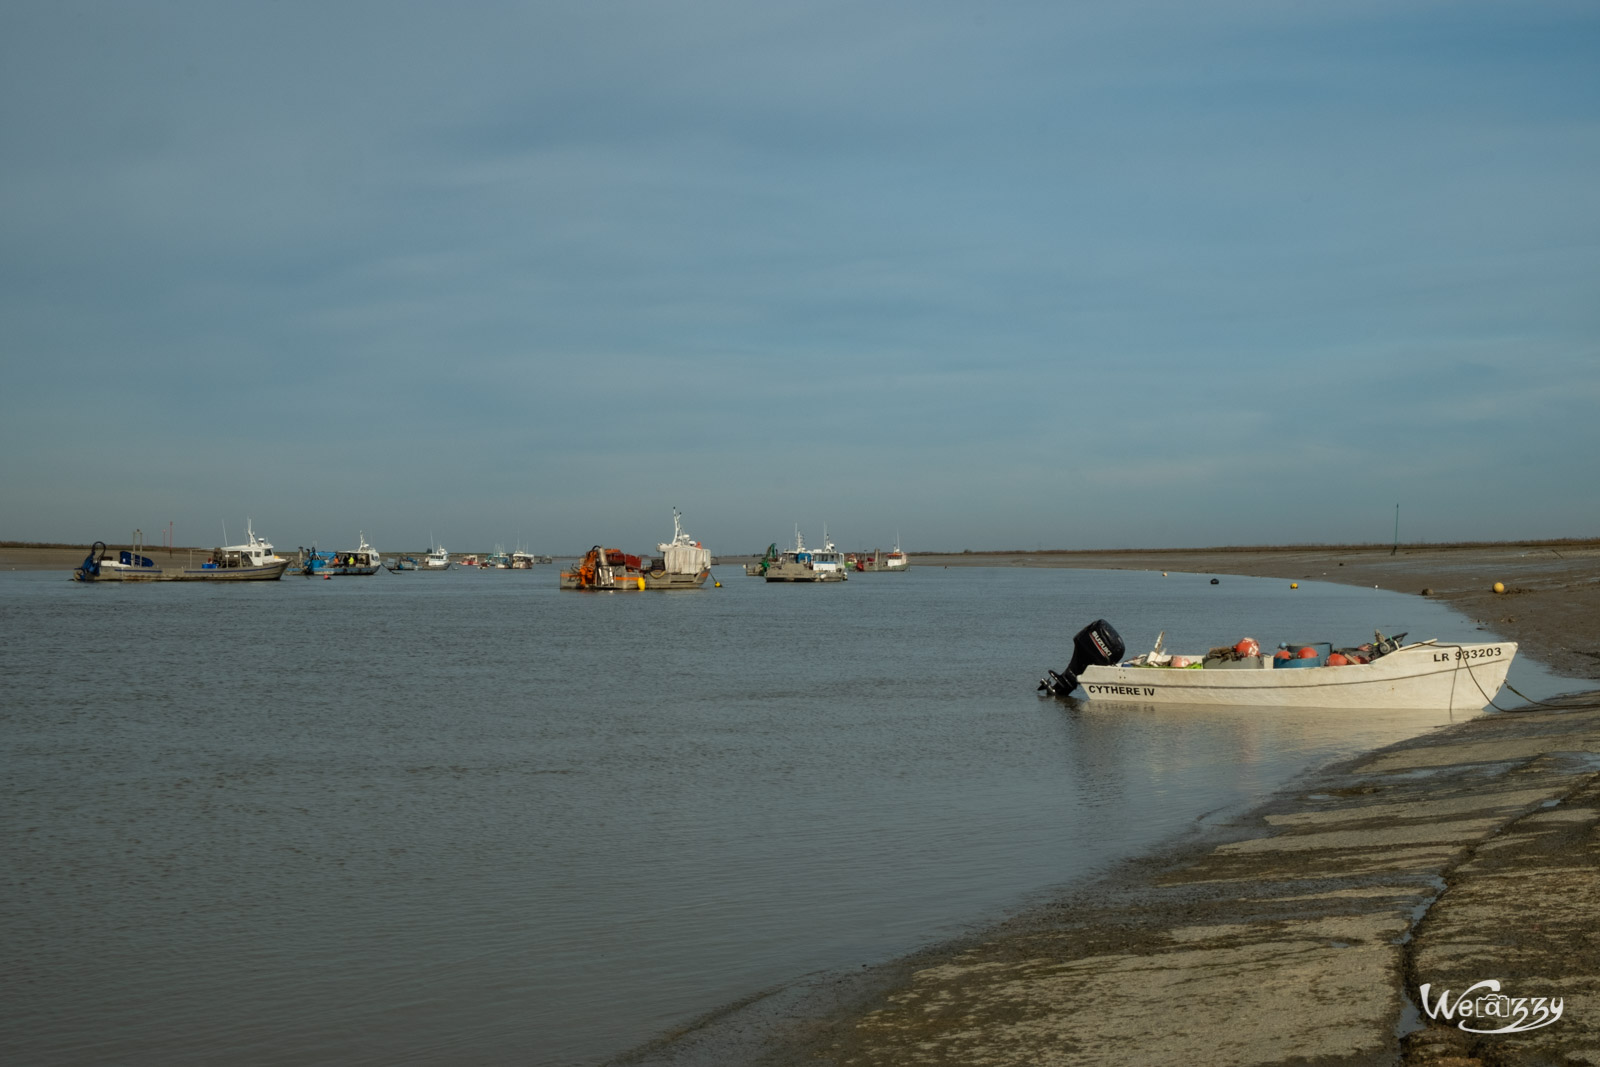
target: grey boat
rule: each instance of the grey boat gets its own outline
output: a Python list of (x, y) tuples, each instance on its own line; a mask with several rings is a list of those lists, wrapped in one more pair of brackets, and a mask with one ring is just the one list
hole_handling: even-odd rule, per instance
[(764, 560), (765, 568), (763, 576), (767, 582), (824, 582), (845, 581), (848, 577), (844, 556), (825, 536), (823, 549), (807, 549), (797, 527), (794, 548), (780, 553), (775, 560)]

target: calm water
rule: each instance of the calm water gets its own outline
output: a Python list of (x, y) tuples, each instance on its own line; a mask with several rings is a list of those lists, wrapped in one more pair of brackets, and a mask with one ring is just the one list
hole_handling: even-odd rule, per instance
[[(0, 781), (5, 862), (0, 867), (0, 1061), (16, 1063), (427, 1063), (594, 1064), (730, 1000), (816, 970), (875, 962), (964, 930), (1193, 826), (1197, 815), (1246, 806), (1312, 765), (1445, 724), (1447, 714), (1081, 709), (1035, 698), (1035, 679), (1065, 662), (1068, 637), (1091, 618), (1108, 617), (1137, 652), (1165, 628), (1169, 648), (1198, 650), (1239, 639), (1363, 641), (1376, 629), (1451, 640), (1475, 637), (1474, 624), (1420, 598), (1312, 583), (1088, 571), (925, 568), (825, 587), (773, 586), (719, 567), (723, 588), (683, 594), (561, 595), (551, 566), (528, 572), (417, 574), (221, 586), (76, 587), (62, 574), (0, 573)], [(1511, 683), (1535, 698), (1572, 688), (1521, 657)]]

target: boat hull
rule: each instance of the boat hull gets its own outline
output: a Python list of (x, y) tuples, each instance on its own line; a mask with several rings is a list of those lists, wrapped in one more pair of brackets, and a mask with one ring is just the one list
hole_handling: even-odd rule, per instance
[(361, 564), (341, 564), (325, 563), (318, 566), (304, 566), (299, 569), (301, 574), (310, 578), (342, 576), (368, 576), (376, 573), (381, 567), (380, 563)]
[(171, 570), (138, 567), (128, 568), (102, 563), (98, 576), (83, 577), (81, 572), (75, 572), (75, 580), (95, 582), (220, 581), (268, 581), (280, 579), (290, 563), (286, 559), (280, 562), (257, 566), (214, 568), (186, 568)]
[(710, 573), (709, 569), (696, 574), (663, 573), (658, 576), (649, 572), (597, 579), (593, 584), (584, 584), (578, 571), (563, 571), (560, 575), (559, 589), (581, 591), (667, 591), (697, 589), (703, 586)]
[(1089, 700), (1129, 703), (1332, 708), (1420, 708), (1446, 710), (1479, 710), (1491, 704), (1504, 682), (1517, 649), (1516, 643), (1446, 644), (1432, 642), (1408, 646), (1368, 663), (1298, 669), (1248, 670), (1185, 669), (1089, 665), (1080, 675), (1080, 685)]
[(768, 565), (764, 575), (765, 580), (769, 582), (833, 582), (846, 580), (847, 576), (842, 569), (824, 569), (789, 560), (783, 559)]

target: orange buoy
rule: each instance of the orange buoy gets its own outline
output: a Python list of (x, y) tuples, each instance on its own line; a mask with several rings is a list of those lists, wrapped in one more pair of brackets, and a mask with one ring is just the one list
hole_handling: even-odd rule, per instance
[(1336, 652), (1330, 654), (1326, 662), (1328, 666), (1347, 665), (1350, 661), (1344, 655)]
[(1239, 641), (1234, 647), (1234, 651), (1241, 657), (1253, 657), (1260, 655), (1260, 648), (1259, 644), (1255, 639), (1247, 637)]
[(1297, 654), (1297, 658), (1304, 659), (1316, 658), (1318, 654), (1314, 648), (1307, 646), (1300, 649)]
[(1287, 660), (1291, 658), (1291, 655), (1287, 649), (1279, 649), (1274, 654), (1274, 659), (1281, 660)]

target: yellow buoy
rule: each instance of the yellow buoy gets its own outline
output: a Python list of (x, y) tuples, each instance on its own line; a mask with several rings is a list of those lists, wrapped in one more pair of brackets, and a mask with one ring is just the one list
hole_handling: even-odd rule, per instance
[(1291, 589), (1298, 589), (1298, 582), (1291, 582)]
[(1501, 594), (1505, 592), (1505, 586), (1500, 582), (1495, 582), (1492, 588), (1494, 593)]
[(714, 581), (714, 587), (718, 588), (722, 587), (720, 581)]
[(641, 577), (637, 579), (637, 581), (639, 590), (644, 590), (646, 586), (645, 578)]

